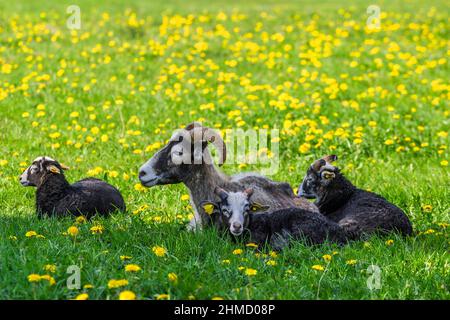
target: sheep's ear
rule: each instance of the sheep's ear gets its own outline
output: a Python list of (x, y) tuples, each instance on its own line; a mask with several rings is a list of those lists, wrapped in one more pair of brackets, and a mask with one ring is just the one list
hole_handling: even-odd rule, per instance
[(256, 212), (265, 211), (269, 210), (270, 206), (266, 205), (263, 205), (256, 202), (252, 202), (250, 205), (250, 212)]
[(64, 170), (70, 170), (70, 167), (67, 166), (63, 164), (60, 164), (61, 168)]
[(322, 178), (327, 179), (325, 180), (330, 180), (334, 178), (335, 178), (335, 173), (330, 171), (326, 171), (326, 170), (321, 173)]
[(207, 214), (210, 215), (214, 213), (217, 209), (218, 208), (216, 203), (209, 201), (203, 201), (200, 205)]
[(322, 158), (322, 159), (329, 163), (331, 163), (337, 160), (339, 158), (335, 155), (328, 155)]
[(59, 168), (54, 165), (50, 165), (48, 166), (47, 167), (47, 171), (53, 173), (57, 174), (61, 174), (61, 172)]

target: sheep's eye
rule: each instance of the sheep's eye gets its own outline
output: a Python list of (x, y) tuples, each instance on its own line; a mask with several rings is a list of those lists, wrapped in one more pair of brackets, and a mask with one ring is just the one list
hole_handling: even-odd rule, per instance
[(226, 209), (223, 209), (222, 212), (225, 216), (229, 217), (230, 216), (230, 212)]

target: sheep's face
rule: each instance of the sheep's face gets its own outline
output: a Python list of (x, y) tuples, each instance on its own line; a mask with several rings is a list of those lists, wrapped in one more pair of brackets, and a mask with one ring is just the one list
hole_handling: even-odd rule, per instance
[(298, 196), (310, 199), (318, 199), (325, 193), (327, 189), (331, 187), (337, 174), (339, 170), (330, 163), (338, 159), (335, 155), (330, 155), (316, 161), (310, 166), (304, 179), (299, 188), (298, 192)]
[(220, 198), (219, 202), (204, 201), (201, 205), (207, 213), (208, 212), (218, 211), (222, 221), (233, 236), (240, 236), (248, 226), (249, 222), (249, 215), (254, 212), (267, 210), (269, 206), (264, 206), (251, 201), (250, 198), (253, 193), (253, 189), (247, 189), (242, 192), (227, 192), (220, 188), (216, 188), (215, 191), (216, 195)]
[(167, 144), (161, 149), (146, 163), (139, 169), (139, 178), (142, 184), (147, 187), (151, 187), (156, 185), (173, 184), (179, 183), (185, 181), (185, 178), (190, 174), (192, 165), (212, 164), (212, 161), (209, 153), (206, 149), (209, 142), (215, 144), (219, 151), (221, 159), (220, 164), (225, 161), (225, 146), (220, 136), (211, 129), (203, 127), (197, 123), (192, 123), (184, 129), (176, 131)]
[(35, 159), (32, 163), (30, 167), (25, 170), (20, 177), (20, 181), (23, 186), (39, 186), (44, 176), (48, 174), (63, 174), (63, 170), (67, 170), (68, 168), (49, 157), (45, 156), (43, 157), (39, 157)]

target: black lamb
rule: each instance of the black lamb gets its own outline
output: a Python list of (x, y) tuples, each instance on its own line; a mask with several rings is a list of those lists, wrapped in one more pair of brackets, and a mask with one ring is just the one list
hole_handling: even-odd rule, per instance
[(280, 250), (289, 245), (291, 240), (300, 240), (309, 245), (314, 245), (323, 243), (327, 241), (343, 244), (347, 241), (344, 231), (334, 222), (329, 220), (324, 216), (316, 212), (312, 212), (296, 207), (281, 209), (272, 212), (256, 213), (268, 209), (250, 200), (253, 190), (248, 188), (242, 192), (228, 192), (220, 188), (216, 188), (215, 192), (221, 200), (216, 202), (204, 201), (202, 204), (203, 209), (208, 213), (214, 215), (213, 220), (219, 229), (229, 231), (234, 237), (244, 236), (249, 233), (250, 241), (260, 246), (262, 246), (267, 243), (275, 250)]
[(114, 187), (101, 180), (92, 178), (84, 179), (71, 185), (65, 178), (64, 173), (68, 168), (49, 157), (39, 157), (33, 161), (32, 165), (24, 171), (19, 180), (23, 186), (32, 186), (37, 187), (36, 198), (36, 208), (39, 218), (45, 215), (52, 216), (60, 216), (69, 215), (78, 216), (82, 215), (89, 219), (95, 215), (100, 215), (105, 216), (116, 211), (120, 211), (124, 212), (126, 208), (123, 198), (119, 191)]
[(407, 216), (401, 209), (389, 202), (381, 196), (377, 194), (357, 188), (341, 173), (339, 169), (330, 163), (338, 159), (335, 155), (330, 155), (316, 161), (310, 166), (304, 179), (299, 188), (298, 196), (312, 199), (316, 199), (315, 203), (323, 215), (336, 222), (344, 229), (351, 239), (359, 239), (373, 233), (387, 233), (395, 230), (403, 235), (412, 235), (412, 226)]

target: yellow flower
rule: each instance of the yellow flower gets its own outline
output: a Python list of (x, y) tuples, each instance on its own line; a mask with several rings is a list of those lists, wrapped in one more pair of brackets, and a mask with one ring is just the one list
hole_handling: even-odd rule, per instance
[(441, 166), (448, 166), (448, 161), (447, 160), (443, 160), (440, 162)]
[(156, 296), (156, 300), (168, 300), (170, 299), (170, 295), (166, 294), (159, 294)]
[(25, 236), (29, 238), (30, 237), (37, 236), (37, 233), (34, 231), (30, 231), (26, 232)]
[(229, 259), (225, 259), (221, 261), (223, 262), (221, 263), (226, 264), (230, 264), (231, 263)]
[(102, 234), (104, 230), (104, 227), (101, 225), (96, 225), (92, 227), (91, 226), (90, 230), (92, 234)]
[(91, 289), (95, 287), (91, 284), (87, 284), (82, 287), (85, 289)]
[(355, 265), (357, 262), (357, 260), (353, 259), (351, 260), (347, 260), (346, 263), (348, 265)]
[(169, 281), (176, 283), (178, 280), (178, 276), (174, 273), (169, 273), (168, 276)]
[(386, 145), (390, 145), (394, 144), (394, 141), (392, 139), (388, 139), (383, 143)]
[(248, 268), (245, 270), (245, 274), (248, 276), (255, 276), (257, 274), (257, 270), (250, 268)]
[(395, 241), (390, 239), (385, 242), (387, 246), (389, 246), (393, 245), (394, 242)]
[(129, 264), (125, 266), (125, 271), (128, 272), (137, 272), (141, 270), (140, 266), (139, 266), (135, 264)]
[(41, 276), (37, 274), (29, 274), (27, 278), (29, 282), (39, 282), (41, 280)]
[(158, 246), (154, 246), (152, 249), (153, 252), (156, 256), (161, 257), (165, 256), (167, 252), (165, 248)]
[(120, 258), (122, 261), (129, 260), (133, 258), (131, 256), (121, 255)]
[(277, 264), (276, 261), (271, 259), (272, 260), (269, 260), (265, 263), (270, 266), (275, 266)]
[(233, 250), (232, 254), (235, 255), (240, 255), (244, 252), (243, 251), (242, 249), (237, 249)]
[(89, 295), (87, 293), (83, 293), (78, 295), (77, 295), (74, 300), (87, 300), (89, 299)]
[(332, 257), (331, 255), (327, 254), (325, 255), (323, 255), (322, 257), (325, 261), (329, 262), (327, 261), (331, 261)]
[(77, 224), (82, 224), (87, 222), (87, 219), (83, 216), (78, 216), (75, 221)]
[(75, 237), (76, 236), (79, 234), (79, 231), (77, 227), (76, 226), (72, 226), (68, 228), (67, 231), (68, 234)]
[(433, 208), (431, 205), (423, 205), (422, 208), (423, 211), (426, 212), (431, 212)]
[(129, 284), (128, 280), (124, 279), (118, 279), (120, 280), (113, 279), (108, 282), (108, 288), (110, 289), (117, 288), (125, 286)]
[(0, 160), (0, 166), (5, 166), (9, 163), (8, 162), (7, 160)]
[(136, 298), (136, 296), (134, 292), (130, 291), (122, 291), (119, 295), (119, 300), (135, 300)]
[(116, 171), (109, 171), (108, 174), (109, 177), (114, 178), (118, 177), (119, 175), (120, 174)]
[(52, 276), (48, 275), (43, 275), (42, 274), (41, 279), (46, 280), (50, 283), (48, 284), (51, 285), (51, 286), (55, 284), (56, 282), (54, 278)]
[(185, 194), (181, 196), (181, 200), (184, 201), (186, 201), (190, 199), (189, 195), (187, 194)]
[(314, 270), (320, 271), (324, 271), (324, 267), (321, 265), (313, 265), (312, 268)]
[(48, 264), (46, 265), (45, 265), (43, 269), (48, 272), (53, 273), (57, 272), (56, 271), (56, 265), (52, 264)]

